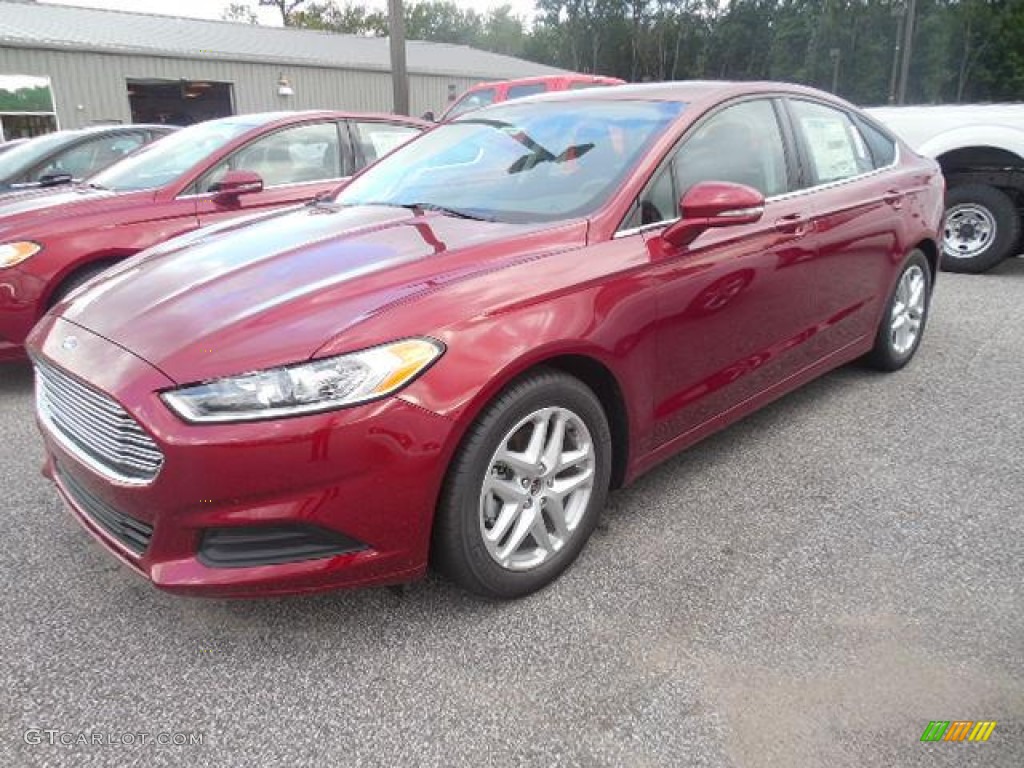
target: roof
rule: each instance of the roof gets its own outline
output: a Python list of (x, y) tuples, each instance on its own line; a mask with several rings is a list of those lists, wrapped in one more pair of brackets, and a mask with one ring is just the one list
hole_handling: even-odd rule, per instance
[[(218, 21), (7, 0), (0, 0), (0, 45), (195, 58), (208, 57), (220, 60), (390, 71), (389, 39)], [(563, 70), (460, 45), (407, 41), (407, 66), (410, 73), (443, 75), (488, 79), (505, 79), (538, 75), (565, 74)]]
[[(524, 102), (601, 101), (633, 100), (681, 102), (691, 106), (702, 107), (732, 98), (760, 94), (769, 95), (782, 94), (794, 96), (804, 96), (827, 101), (840, 106), (853, 107), (835, 95), (810, 87), (786, 82), (761, 81), (690, 80), (633, 84), (613, 85), (591, 89), (548, 92), (513, 100), (517, 103)], [(501, 102), (481, 109), (495, 109), (510, 102)]]

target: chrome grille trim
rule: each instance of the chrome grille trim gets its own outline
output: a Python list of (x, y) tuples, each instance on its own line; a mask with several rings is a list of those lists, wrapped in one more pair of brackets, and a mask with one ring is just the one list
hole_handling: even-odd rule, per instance
[(93, 471), (116, 482), (131, 485), (144, 485), (152, 481), (160, 471), (164, 458), (158, 446), (132, 417), (110, 397), (72, 377), (55, 366), (34, 357), (37, 414), (47, 430), (65, 449)]

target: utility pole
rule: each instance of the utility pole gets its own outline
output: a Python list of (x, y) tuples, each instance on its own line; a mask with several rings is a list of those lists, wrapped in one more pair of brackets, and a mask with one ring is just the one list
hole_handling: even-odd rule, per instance
[(906, 8), (899, 2), (894, 2), (891, 9), (892, 16), (897, 20), (896, 25), (896, 31), (893, 49), (893, 55), (888, 95), (888, 104), (892, 105), (896, 103), (898, 83), (898, 75), (901, 59), (900, 54)]
[(390, 53), (393, 89), (393, 110), (394, 114), (410, 115), (409, 94), (409, 86), (407, 72), (404, 18), (402, 4), (402, 0), (388, 0)]
[(841, 48), (830, 48), (829, 55), (833, 63), (832, 82), (831, 92), (834, 94), (838, 94), (838, 86), (841, 52)]
[(912, 53), (912, 46), (914, 29), (916, 17), (916, 0), (908, 0), (906, 12), (903, 24), (903, 36), (902, 57), (900, 69), (899, 84), (897, 94), (897, 103), (901, 105), (905, 103)]

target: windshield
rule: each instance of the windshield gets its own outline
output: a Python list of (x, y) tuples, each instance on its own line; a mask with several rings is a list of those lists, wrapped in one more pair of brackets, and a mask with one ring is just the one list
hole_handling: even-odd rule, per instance
[(205, 158), (223, 147), (237, 137), (259, 125), (250, 121), (218, 120), (190, 126), (144, 147), (133, 154), (88, 179), (88, 183), (102, 188), (122, 191), (152, 189), (172, 182)]
[(651, 143), (682, 111), (684, 104), (674, 102), (606, 101), (571, 101), (507, 104), (497, 106), (440, 126), (399, 149), (363, 173), (337, 195), (334, 202), (344, 205), (386, 205), (442, 209), (462, 215), (508, 222), (542, 222), (588, 215), (608, 198)]
[(0, 155), (0, 182), (13, 182), (24, 172), (28, 170), (42, 160), (45, 156), (65, 143), (73, 139), (74, 135), (66, 132), (57, 132), (35, 138), (21, 145), (12, 148)]

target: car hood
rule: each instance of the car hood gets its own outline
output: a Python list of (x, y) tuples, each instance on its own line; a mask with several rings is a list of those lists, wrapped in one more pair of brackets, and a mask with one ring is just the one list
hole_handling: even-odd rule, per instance
[[(449, 282), (535, 254), (541, 242), (550, 249), (553, 238), (538, 231), (553, 229), (552, 225), (520, 225), (474, 221), (435, 213), (414, 213), (403, 208), (310, 206), (265, 217), (244, 226), (185, 238), (140, 254), (103, 275), (54, 310), (67, 320), (95, 332), (151, 363), (175, 382), (184, 383), (267, 368), (307, 359), (345, 330), (384, 311), (386, 307)], [(560, 226), (561, 240), (583, 241), (586, 229), (584, 221), (573, 227)]]
[(136, 204), (140, 201), (152, 201), (154, 194), (153, 190), (130, 192), (117, 192), (92, 188), (85, 186), (62, 186), (54, 188), (20, 191), (0, 196), (0, 234), (17, 230), (28, 230), (39, 224), (53, 226), (54, 216), (63, 219), (74, 216), (90, 214)]

